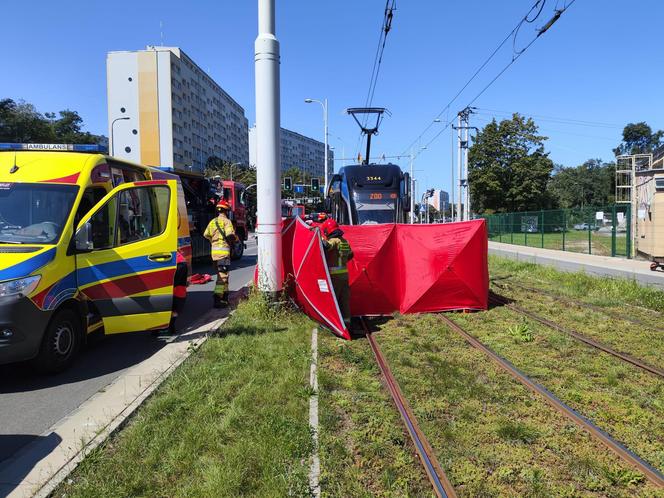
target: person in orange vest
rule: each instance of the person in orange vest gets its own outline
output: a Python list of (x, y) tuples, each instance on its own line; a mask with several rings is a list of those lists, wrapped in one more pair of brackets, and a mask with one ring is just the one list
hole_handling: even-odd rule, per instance
[(216, 205), (218, 216), (210, 221), (203, 235), (211, 244), (211, 254), (217, 277), (214, 293), (214, 308), (228, 307), (230, 262), (231, 246), (237, 239), (232, 222), (228, 217), (231, 207), (229, 203), (222, 199)]
[(331, 281), (340, 310), (346, 326), (350, 329), (351, 325), (350, 294), (347, 264), (353, 257), (353, 253), (349, 244), (343, 237), (343, 232), (335, 220), (329, 217), (321, 226), (324, 237), (323, 244), (326, 254), (326, 259), (331, 279)]

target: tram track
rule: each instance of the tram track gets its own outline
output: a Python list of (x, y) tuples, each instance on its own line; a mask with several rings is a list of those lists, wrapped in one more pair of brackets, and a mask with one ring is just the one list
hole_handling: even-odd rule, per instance
[(377, 363), (381, 371), (387, 387), (400, 415), (430, 482), (437, 497), (442, 498), (456, 498), (457, 494), (440, 464), (428, 440), (421, 430), (416, 418), (402, 392), (398, 383), (394, 377), (388, 363), (368, 326), (366, 319), (362, 316), (361, 321), (363, 331), (369, 343)]
[(622, 320), (630, 323), (662, 332), (664, 332), (664, 327), (649, 323), (643, 320), (608, 310), (604, 307), (589, 303), (577, 300), (551, 292), (545, 290), (519, 284), (512, 282), (508, 282), (507, 285), (497, 283), (496, 281), (492, 281), (492, 284), (502, 290), (508, 290), (508, 286), (528, 292), (540, 295), (575, 306), (582, 309), (589, 309), (613, 318), (618, 320)]
[(566, 404), (546, 388), (531, 379), (507, 360), (495, 352), (447, 316), (440, 314), (440, 319), (447, 327), (459, 335), (471, 346), (485, 354), (493, 362), (532, 392), (539, 396), (554, 409), (591, 435), (596, 440), (605, 446), (627, 464), (645, 476), (648, 481), (660, 488), (664, 488), (664, 475), (658, 470), (645, 461), (596, 425), (589, 419), (585, 417)]
[(491, 292), (489, 299), (492, 303), (503, 306), (552, 329), (567, 335), (582, 343), (615, 357), (642, 370), (655, 375), (664, 379), (664, 370), (646, 363), (639, 359), (628, 354), (620, 352), (598, 341), (576, 331), (560, 325), (529, 310), (515, 304), (505, 297)]

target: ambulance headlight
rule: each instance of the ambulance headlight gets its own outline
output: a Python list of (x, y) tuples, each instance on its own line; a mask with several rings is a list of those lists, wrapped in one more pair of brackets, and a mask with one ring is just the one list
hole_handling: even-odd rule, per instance
[(40, 282), (41, 277), (40, 275), (36, 275), (8, 281), (0, 283), (0, 297), (10, 296), (19, 294), (28, 295), (34, 291)]

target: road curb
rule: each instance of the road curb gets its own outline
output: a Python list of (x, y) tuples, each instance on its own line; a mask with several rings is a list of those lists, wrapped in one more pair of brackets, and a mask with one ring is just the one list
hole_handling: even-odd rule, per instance
[[(210, 334), (221, 326), (233, 312), (228, 313), (224, 310), (210, 310), (150, 358), (133, 367), (87, 400), (83, 404), (44, 433), (44, 437), (55, 436), (62, 440), (42, 458), (37, 458), (46, 452), (38, 443), (28, 445), (11, 458), (0, 472), (0, 495), (15, 498), (32, 496), (47, 497), (56, 489), (89, 453), (124, 426), (131, 416), (157, 389), (190, 354), (206, 341)], [(244, 297), (246, 287), (237, 292)]]

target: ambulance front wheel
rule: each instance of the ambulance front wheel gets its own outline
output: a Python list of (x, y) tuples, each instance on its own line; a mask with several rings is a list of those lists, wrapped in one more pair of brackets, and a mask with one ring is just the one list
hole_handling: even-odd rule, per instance
[(38, 355), (33, 361), (36, 368), (40, 371), (46, 373), (55, 373), (63, 371), (69, 367), (73, 361), (81, 345), (81, 324), (80, 319), (76, 313), (69, 309), (63, 309), (56, 314), (51, 321), (44, 334)]

